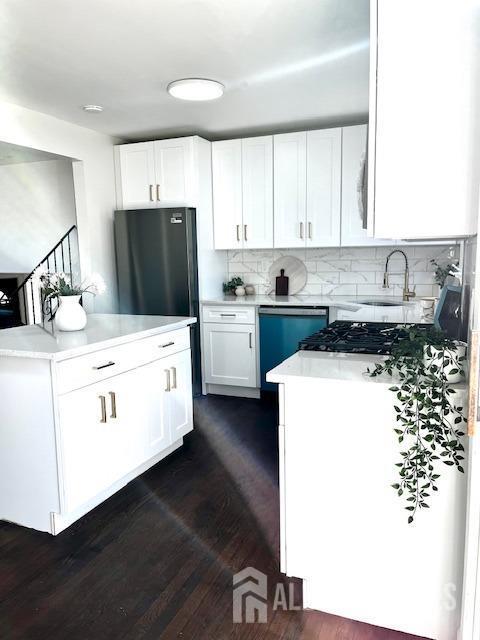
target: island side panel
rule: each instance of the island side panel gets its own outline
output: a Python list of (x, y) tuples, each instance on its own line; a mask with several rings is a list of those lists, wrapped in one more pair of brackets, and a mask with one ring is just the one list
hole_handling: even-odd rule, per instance
[(49, 360), (12, 357), (0, 357), (0, 518), (9, 521), (39, 530), (51, 532), (50, 513), (59, 510), (59, 504), (52, 390), (50, 371), (50, 364)]
[(304, 606), (380, 626), (442, 640), (450, 640), (456, 634), (461, 596), (465, 497), (465, 477), (444, 465), (440, 472), (439, 491), (430, 497), (431, 508), (418, 512), (414, 524), (408, 525), (405, 504), (390, 486), (397, 481), (396, 462), (400, 460), (399, 445), (394, 433), (394, 395), (386, 385), (370, 381), (356, 382), (291, 378), (285, 382), (285, 468), (284, 472), (286, 569), (289, 575), (304, 578)]

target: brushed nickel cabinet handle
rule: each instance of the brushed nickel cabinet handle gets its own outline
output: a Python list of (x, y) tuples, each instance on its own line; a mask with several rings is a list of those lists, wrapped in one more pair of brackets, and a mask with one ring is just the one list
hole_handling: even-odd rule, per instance
[(155, 201), (154, 200), (153, 189), (153, 184), (150, 184), (149, 187), (149, 197), (151, 202)]
[(247, 234), (247, 224), (245, 224), (244, 227), (244, 239), (246, 243), (248, 241)]
[(165, 348), (173, 345), (176, 343), (173, 341), (171, 341), (165, 344), (159, 345), (159, 348)]
[(156, 186), (156, 197), (157, 201), (159, 201), (161, 200), (160, 193), (160, 186), (158, 183)]
[(303, 239), (304, 239), (304, 227), (303, 222), (300, 222), (300, 238)]
[(99, 396), (101, 408), (101, 416), (100, 423), (106, 423), (107, 421), (106, 399), (104, 395), (102, 395)]
[(308, 222), (308, 237), (311, 241), (312, 237), (312, 223), (310, 222)]
[(172, 383), (171, 388), (173, 389), (177, 389), (177, 374), (176, 367), (171, 367), (172, 377)]
[(93, 369), (98, 371), (115, 365), (115, 362), (111, 361), (110, 361), (106, 363), (98, 366), (94, 366)]
[(166, 392), (170, 392), (171, 390), (170, 369), (165, 369), (166, 379), (166, 383), (165, 390)]
[(115, 392), (109, 392), (111, 407), (111, 413), (110, 418), (114, 419), (118, 418), (117, 417), (116, 395)]
[(237, 242), (240, 242), (240, 225), (237, 224), (236, 227), (236, 232)]

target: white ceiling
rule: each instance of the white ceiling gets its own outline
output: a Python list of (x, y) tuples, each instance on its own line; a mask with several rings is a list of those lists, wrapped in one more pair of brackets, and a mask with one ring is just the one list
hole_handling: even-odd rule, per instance
[[(368, 110), (368, 0), (2, 0), (0, 11), (0, 98), (100, 131), (129, 140), (198, 133), (212, 139), (237, 135), (351, 122), (365, 121)], [(224, 98), (208, 103), (189, 103), (176, 100), (166, 93), (167, 83), (178, 78), (196, 76), (219, 80), (227, 86)], [(104, 105), (103, 114), (85, 114), (80, 106), (91, 103)]]

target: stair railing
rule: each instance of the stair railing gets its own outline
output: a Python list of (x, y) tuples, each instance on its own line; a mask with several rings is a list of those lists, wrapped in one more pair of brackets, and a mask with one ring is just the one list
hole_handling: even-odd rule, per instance
[[(41, 261), (36, 266), (14, 291), (8, 294), (10, 300), (18, 299), (24, 324), (36, 324), (44, 321), (44, 314), (43, 303), (40, 291), (36, 290), (33, 283), (33, 277), (38, 268), (42, 268), (48, 271), (61, 271), (70, 276), (71, 281), (73, 278), (73, 258), (72, 235), (77, 229), (76, 225), (73, 225)], [(0, 298), (0, 304), (4, 297), (3, 294)]]

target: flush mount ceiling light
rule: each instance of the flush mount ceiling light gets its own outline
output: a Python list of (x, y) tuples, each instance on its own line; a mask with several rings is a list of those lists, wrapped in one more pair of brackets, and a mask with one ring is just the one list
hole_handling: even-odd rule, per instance
[(197, 101), (204, 101), (216, 99), (223, 95), (225, 87), (219, 82), (212, 80), (200, 78), (187, 78), (174, 81), (168, 85), (167, 90), (173, 97), (184, 100)]
[(99, 105), (98, 105), (88, 104), (90, 105), (85, 105), (82, 107), (85, 112), (92, 113), (100, 113), (103, 111), (103, 107)]

